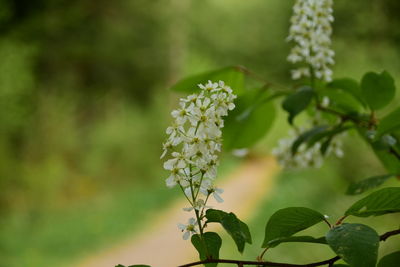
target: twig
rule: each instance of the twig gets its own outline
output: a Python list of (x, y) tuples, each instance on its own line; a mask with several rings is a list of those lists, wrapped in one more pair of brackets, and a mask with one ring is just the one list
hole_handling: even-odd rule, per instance
[[(283, 267), (313, 267), (326, 265), (331, 266), (341, 258), (338, 256), (336, 256), (327, 260), (306, 264), (295, 264), (283, 263), (264, 261), (244, 261), (240, 260), (218, 259), (209, 259), (201, 261), (194, 262), (179, 266), (180, 267), (187, 267), (210, 263), (226, 263), (235, 264), (239, 266), (247, 265), (264, 266), (269, 266), (274, 267), (272, 266)], [(384, 234), (380, 235), (380, 241), (386, 241), (389, 237), (400, 234), (400, 229), (384, 233)], [(346, 217), (342, 217), (338, 222), (343, 220)]]

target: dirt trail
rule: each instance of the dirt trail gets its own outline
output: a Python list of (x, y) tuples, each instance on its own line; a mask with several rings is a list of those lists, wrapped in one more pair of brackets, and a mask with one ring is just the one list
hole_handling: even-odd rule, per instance
[[(172, 204), (161, 214), (153, 220), (153, 224), (148, 226), (141, 234), (110, 249), (102, 251), (77, 265), (81, 267), (113, 267), (117, 264), (123, 264), (127, 265), (138, 264), (146, 264), (156, 267), (171, 267), (197, 260), (198, 255), (189, 243), (191, 242), (183, 240), (181, 234), (176, 226), (178, 222), (186, 223), (188, 218), (193, 214), (182, 211), (182, 208), (188, 205), (182, 200)], [(209, 205), (222, 210), (234, 212), (240, 218), (244, 220), (248, 219), (251, 215), (256, 206), (266, 193), (271, 189), (273, 177), (277, 170), (277, 167), (274, 160), (268, 156), (264, 158), (255, 158), (247, 160), (218, 186), (224, 189), (222, 196), (224, 200), (223, 204), (210, 201)]]

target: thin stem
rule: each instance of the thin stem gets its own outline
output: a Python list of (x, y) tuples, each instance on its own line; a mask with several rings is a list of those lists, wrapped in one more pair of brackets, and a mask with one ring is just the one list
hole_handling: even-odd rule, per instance
[[(218, 259), (208, 259), (203, 261), (199, 261), (179, 266), (180, 267), (186, 267), (195, 266), (208, 263), (222, 263), (235, 264), (239, 266), (242, 265), (270, 266), (287, 267), (313, 267), (326, 265), (331, 266), (337, 261), (342, 258), (338, 257), (340, 256), (335, 256), (335, 257), (322, 261), (306, 264), (295, 264), (283, 263), (264, 261), (244, 261), (240, 260)], [(400, 234), (400, 229), (390, 231), (380, 235), (380, 241), (386, 241), (389, 237), (394, 236)], [(343, 220), (345, 217), (340, 218)]]
[(259, 262), (261, 261), (244, 261), (240, 260), (218, 259), (210, 259), (202, 261), (199, 261), (179, 266), (180, 267), (187, 267), (200, 265), (210, 263), (222, 263), (235, 264), (240, 266), (240, 264), (243, 265), (268, 266), (289, 267), (311, 267), (327, 265), (332, 263), (340, 259), (340, 258), (341, 257), (337, 256), (327, 260), (309, 264), (294, 264), (282, 263), (265, 261)]
[(270, 247), (268, 247), (264, 249), (258, 258), (258, 259), (261, 263), (263, 260), (263, 258), (265, 254), (269, 248)]
[(345, 221), (343, 220), (347, 218), (347, 215), (345, 215), (340, 218), (339, 219), (335, 224), (336, 226), (342, 224), (343, 221)]

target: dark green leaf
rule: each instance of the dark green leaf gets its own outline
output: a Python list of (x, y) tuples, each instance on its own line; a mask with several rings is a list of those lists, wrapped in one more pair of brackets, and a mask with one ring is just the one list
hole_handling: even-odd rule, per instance
[(312, 88), (307, 86), (306, 86), (299, 88), (296, 92), (290, 95), (284, 100), (281, 107), (289, 113), (288, 122), (293, 125), (293, 119), (300, 113), (307, 108), (311, 101), (314, 95), (314, 92)]
[(199, 92), (198, 84), (205, 84), (210, 80), (213, 82), (223, 81), (232, 88), (235, 94), (239, 95), (243, 93), (244, 87), (244, 76), (243, 72), (241, 72), (239, 67), (233, 66), (227, 67), (190, 76), (181, 80), (171, 87), (171, 90), (179, 92), (190, 93)]
[(329, 245), (337, 255), (341, 257), (348, 264), (353, 267), (375, 267), (377, 260), (379, 241), (379, 236), (374, 229), (362, 224), (343, 224), (334, 228), (333, 228), (327, 233), (326, 238)]
[(397, 129), (400, 129), (400, 108), (398, 108), (383, 118), (378, 125), (377, 131), (377, 135), (380, 136), (385, 135), (383, 134), (389, 133)]
[(362, 102), (352, 96), (344, 91), (338, 90), (330, 90), (322, 92), (324, 93), (321, 94), (328, 97), (330, 101), (328, 106), (332, 109), (337, 110), (341, 112), (347, 113), (358, 112), (363, 109), (363, 107)]
[(265, 236), (262, 247), (268, 247), (269, 242), (276, 239), (287, 238), (300, 231), (308, 228), (324, 220), (324, 216), (320, 213), (311, 209), (302, 207), (290, 207), (279, 210), (272, 215), (268, 222), (266, 226), (265, 232)]
[(292, 155), (296, 154), (297, 151), (301, 144), (308, 141), (309, 140), (314, 136), (321, 133), (325, 132), (328, 127), (329, 126), (323, 125), (321, 126), (317, 126), (308, 131), (305, 132), (300, 135), (293, 143), (291, 149)]
[[(194, 246), (199, 253), (199, 256), (200, 260), (206, 260), (207, 258), (207, 254), (209, 254), (210, 258), (215, 259), (219, 259), (219, 251), (221, 247), (222, 243), (222, 240), (217, 233), (211, 232), (207, 232), (203, 234), (204, 240), (202, 241), (199, 234), (196, 234), (192, 236), (191, 241)], [(205, 266), (209, 267), (213, 267), (217, 266), (217, 263), (208, 263), (210, 264), (205, 264)]]
[(316, 238), (309, 236), (292, 236), (290, 237), (280, 238), (269, 241), (267, 246), (270, 247), (275, 247), (278, 245), (282, 243), (295, 242), (314, 243), (321, 244), (327, 244), (325, 237)]
[(331, 267), (351, 267), (349, 265), (343, 264), (335, 264)]
[(377, 216), (396, 212), (400, 212), (400, 187), (391, 187), (387, 188), (384, 188), (377, 191), (356, 202), (346, 211), (345, 215), (352, 215), (360, 217)]
[(315, 143), (320, 141), (322, 139), (326, 139), (324, 138), (330, 139), (334, 138), (334, 136), (340, 133), (352, 128), (352, 126), (348, 126), (342, 127), (344, 126), (340, 125), (331, 130), (323, 131), (314, 135), (307, 141), (307, 145), (308, 147), (312, 147)]
[(272, 101), (268, 101), (271, 96), (269, 92), (264, 90), (258, 91), (249, 91), (237, 98), (235, 102), (236, 108), (230, 112), (225, 121), (225, 126), (223, 130), (223, 143), (224, 149), (229, 149), (244, 148), (252, 146), (263, 137), (264, 137), (273, 124), (276, 114), (275, 108)]
[(227, 232), (232, 238), (237, 246), (238, 250), (242, 253), (244, 249), (246, 242), (250, 244), (252, 243), (252, 241), (249, 229), (247, 225), (236, 217), (236, 215), (232, 213), (227, 213), (223, 211), (219, 210), (212, 209), (208, 209), (206, 212), (207, 223), (215, 222), (220, 223)]
[(393, 174), (388, 174), (386, 175), (382, 175), (371, 177), (355, 183), (350, 184), (350, 185), (347, 190), (346, 194), (351, 195), (355, 195), (360, 194), (366, 191), (379, 186), (383, 184), (385, 181), (394, 176)]
[(400, 264), (400, 251), (397, 251), (390, 254), (386, 255), (383, 257), (381, 259), (378, 264), (378, 267), (398, 267)]
[(340, 89), (348, 93), (354, 97), (360, 103), (364, 106), (365, 106), (365, 104), (362, 97), (361, 90), (357, 81), (354, 80), (349, 78), (344, 78), (340, 79), (336, 79), (331, 82), (328, 84), (328, 88), (336, 89)]
[(364, 75), (361, 82), (361, 87), (363, 96), (367, 103), (372, 109), (376, 110), (384, 107), (394, 98), (395, 94), (395, 87), (394, 80), (391, 76), (387, 71), (384, 71), (380, 74), (372, 72), (369, 72)]

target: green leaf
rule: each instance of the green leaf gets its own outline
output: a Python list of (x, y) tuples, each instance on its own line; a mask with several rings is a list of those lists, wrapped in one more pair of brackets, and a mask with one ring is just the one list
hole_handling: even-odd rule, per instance
[(295, 242), (314, 243), (321, 244), (327, 244), (326, 239), (325, 237), (316, 238), (309, 236), (290, 236), (292, 237), (287, 237), (275, 239), (268, 242), (267, 247), (275, 247), (280, 244), (282, 243)]
[(288, 122), (293, 125), (293, 119), (300, 113), (307, 108), (311, 101), (314, 95), (314, 92), (312, 88), (308, 86), (304, 86), (304, 87), (299, 88), (296, 92), (290, 95), (284, 100), (281, 107), (289, 113)]
[(391, 102), (395, 95), (395, 87), (394, 80), (391, 76), (387, 71), (384, 71), (380, 74), (372, 72), (369, 72), (364, 75), (361, 82), (361, 87), (363, 96), (370, 108), (374, 110), (380, 109), (384, 107)]
[(352, 183), (348, 188), (346, 194), (351, 195), (355, 195), (360, 194), (366, 191), (377, 187), (381, 185), (390, 178), (394, 176), (393, 174), (385, 174), (387, 175), (383, 175), (375, 176), (371, 177), (358, 182)]
[(252, 146), (264, 136), (272, 126), (273, 123), (276, 116), (275, 108), (273, 102), (269, 101), (272, 97), (268, 91), (262, 90), (252, 90), (254, 91), (249, 91), (242, 95), (238, 96), (235, 102), (236, 108), (230, 112), (225, 121), (225, 125), (223, 129), (223, 143), (224, 149), (229, 149), (244, 148)]
[(349, 265), (343, 264), (335, 264), (331, 267), (351, 267)]
[(297, 151), (301, 144), (309, 140), (316, 135), (324, 132), (329, 127), (325, 125), (321, 125), (323, 126), (317, 126), (301, 134), (293, 143), (291, 149), (292, 155), (296, 154)]
[[(206, 260), (207, 258), (207, 254), (209, 254), (211, 259), (219, 259), (219, 251), (220, 249), (222, 244), (222, 240), (218, 234), (213, 232), (207, 232), (203, 234), (204, 242), (201, 239), (199, 234), (196, 234), (192, 236), (191, 241), (194, 246), (198, 252), (200, 260)], [(208, 263), (210, 264), (205, 264), (205, 266), (209, 267), (213, 267), (217, 266), (217, 263)]]
[(287, 238), (300, 231), (308, 228), (324, 220), (324, 216), (320, 213), (311, 209), (302, 207), (290, 207), (279, 210), (272, 215), (268, 222), (266, 226), (265, 233), (265, 237), (263, 242), (262, 247), (268, 247), (269, 242), (278, 239)]
[(352, 128), (352, 126), (347, 126), (343, 127), (342, 125), (338, 125), (338, 126), (333, 128), (333, 129), (325, 131), (321, 131), (321, 132), (314, 135), (307, 141), (307, 145), (308, 147), (312, 147), (314, 144), (322, 139), (326, 139), (325, 138), (329, 139), (333, 139), (335, 135), (339, 134), (343, 132)]
[(239, 252), (243, 253), (246, 242), (250, 244), (252, 243), (252, 241), (249, 229), (247, 225), (236, 217), (236, 215), (232, 213), (227, 213), (223, 211), (219, 210), (212, 209), (208, 209), (206, 212), (207, 223), (215, 222), (220, 223), (227, 232), (232, 238), (237, 246)]
[(326, 236), (326, 240), (333, 251), (352, 267), (375, 267), (377, 260), (379, 243), (380, 239), (376, 231), (368, 226), (361, 224), (343, 224), (331, 229)]
[(352, 215), (360, 217), (377, 216), (386, 214), (391, 213), (400, 212), (400, 187), (390, 187), (388, 188), (384, 188), (377, 191), (356, 202), (346, 211), (345, 215)]
[(198, 84), (205, 84), (210, 80), (213, 82), (217, 82), (220, 80), (224, 81), (227, 85), (231, 87), (235, 94), (240, 95), (244, 90), (244, 75), (240, 68), (236, 66), (230, 66), (190, 76), (179, 81), (173, 86), (172, 85), (171, 90), (179, 92), (190, 93), (199, 92)]
[(398, 108), (386, 116), (379, 122), (377, 130), (377, 136), (381, 136), (387, 133), (389, 133), (398, 129), (400, 129), (400, 108)]
[(346, 92), (351, 95), (360, 103), (364, 106), (365, 106), (365, 102), (364, 101), (361, 93), (361, 89), (357, 81), (349, 78), (343, 78), (341, 79), (336, 79), (331, 82), (327, 85), (329, 89), (330, 88), (335, 89), (340, 89)]
[(322, 94), (322, 96), (327, 96), (330, 100), (329, 104), (329, 108), (343, 112), (347, 114), (347, 113), (351, 113), (358, 112), (363, 109), (363, 104), (357, 99), (353, 96), (344, 91), (340, 90), (325, 90)]
[(398, 267), (400, 262), (400, 251), (397, 251), (390, 254), (386, 255), (383, 257), (382, 257), (377, 266), (378, 267)]

